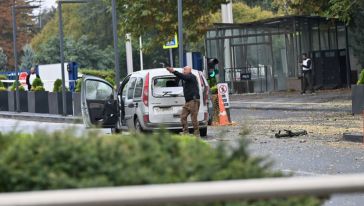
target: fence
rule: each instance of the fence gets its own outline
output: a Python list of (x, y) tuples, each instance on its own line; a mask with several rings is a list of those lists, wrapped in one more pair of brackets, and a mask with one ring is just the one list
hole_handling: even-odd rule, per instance
[(101, 205), (105, 206), (124, 205), (153, 205), (167, 203), (181, 203), (204, 202), (255, 199), (265, 198), (286, 197), (296, 195), (327, 195), (337, 193), (345, 193), (364, 192), (364, 174), (355, 174), (351, 175), (345, 175), (306, 177), (270, 178), (262, 179), (240, 180), (209, 182), (169, 184), (161, 185), (134, 186), (107, 188), (79, 189), (54, 191), (32, 192), (8, 193), (0, 194), (0, 206), (77, 206), (92, 206)]

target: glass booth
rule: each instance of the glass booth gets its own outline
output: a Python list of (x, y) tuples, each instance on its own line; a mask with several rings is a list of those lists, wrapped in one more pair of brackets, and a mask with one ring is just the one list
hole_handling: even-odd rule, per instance
[(289, 90), (299, 90), (301, 86), (301, 81), (299, 78), (301, 74), (301, 70), (299, 64), (303, 53), (307, 53), (313, 61), (314, 81), (316, 89), (325, 88), (337, 88), (350, 86), (350, 80), (351, 74), (346, 25), (335, 19), (328, 19), (316, 16), (285, 16), (248, 23), (238, 24), (215, 24), (206, 34), (205, 39), (206, 57), (219, 59), (219, 82), (227, 82), (234, 93), (250, 93)]

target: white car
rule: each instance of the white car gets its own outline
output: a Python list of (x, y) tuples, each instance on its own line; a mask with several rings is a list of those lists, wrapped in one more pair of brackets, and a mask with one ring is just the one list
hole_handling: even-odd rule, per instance
[[(120, 84), (119, 90), (115, 92), (111, 84), (101, 78), (84, 75), (82, 84), (81, 95), (81, 107), (84, 124), (88, 127), (96, 125), (106, 128), (111, 128), (115, 131), (119, 131), (123, 129), (142, 131), (151, 131), (162, 127), (169, 130), (182, 130), (180, 118), (182, 107), (185, 103), (182, 84), (175, 76), (162, 67), (158, 69), (152, 69), (135, 72), (127, 76)], [(192, 73), (197, 77), (200, 95), (200, 106), (198, 115), (198, 119), (200, 127), (200, 136), (207, 136), (207, 127), (209, 115), (208, 112), (208, 102), (209, 86), (202, 72), (193, 69)], [(189, 127), (192, 128), (192, 123), (189, 115)], [(182, 68), (176, 68), (177, 71), (182, 72)]]

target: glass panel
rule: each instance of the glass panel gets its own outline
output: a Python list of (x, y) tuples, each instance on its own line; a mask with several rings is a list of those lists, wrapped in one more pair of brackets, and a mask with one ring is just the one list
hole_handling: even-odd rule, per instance
[(330, 30), (330, 49), (337, 49), (337, 45), (336, 28), (335, 26), (331, 26), (329, 32)]
[(143, 79), (139, 78), (136, 84), (134, 92), (134, 99), (136, 99), (141, 98), (142, 94), (143, 84)]
[(312, 43), (311, 47), (313, 51), (319, 51), (320, 49), (319, 40), (319, 36), (318, 27), (317, 25), (313, 25), (312, 28), (311, 32), (312, 38)]
[(107, 84), (103, 82), (94, 80), (87, 80), (86, 83), (86, 99), (89, 100), (107, 100), (113, 93), (113, 89)]
[(274, 64), (273, 66), (274, 70), (274, 75), (275, 73), (274, 80), (276, 81), (277, 89), (280, 90), (286, 90), (287, 88), (288, 67), (287, 66), (287, 57), (286, 53), (285, 36), (283, 35), (274, 35), (273, 37), (272, 35), (272, 40)]
[(328, 35), (329, 29), (328, 25), (322, 22), (320, 24), (320, 38), (321, 50), (327, 50), (331, 49), (329, 47), (329, 37)]
[(346, 35), (345, 26), (338, 26), (338, 49), (346, 49)]
[(136, 78), (131, 78), (131, 79), (128, 84), (127, 95), (127, 99), (132, 99), (133, 97), (134, 89), (136, 82)]

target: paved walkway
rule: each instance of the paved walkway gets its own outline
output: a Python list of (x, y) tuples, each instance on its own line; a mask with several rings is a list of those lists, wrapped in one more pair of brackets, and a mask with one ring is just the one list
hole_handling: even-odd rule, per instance
[(347, 89), (341, 89), (339, 90), (329, 90), (319, 91), (315, 94), (310, 94), (302, 95), (296, 91), (295, 93), (289, 92), (279, 92), (267, 94), (253, 94), (231, 95), (230, 100), (232, 109), (249, 109), (272, 110), (302, 111), (327, 111), (340, 112), (351, 113), (351, 90)]

